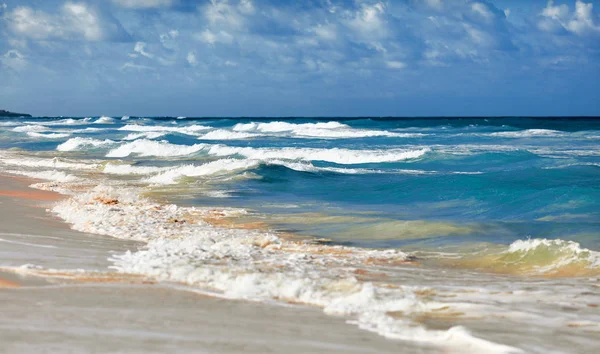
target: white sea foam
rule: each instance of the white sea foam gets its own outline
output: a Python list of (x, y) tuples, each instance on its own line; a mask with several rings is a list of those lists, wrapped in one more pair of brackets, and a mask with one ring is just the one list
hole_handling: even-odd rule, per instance
[(69, 130), (61, 130), (61, 132), (80, 133), (90, 133), (102, 131), (107, 130), (103, 128), (99, 128), (87, 127), (88, 128)]
[(41, 171), (35, 171), (13, 170), (8, 170), (7, 173), (16, 174), (25, 176), (37, 179), (47, 180), (55, 182), (73, 182), (81, 180), (76, 176), (66, 173), (62, 171), (55, 170)]
[(584, 265), (589, 268), (600, 268), (600, 252), (593, 251), (582, 247), (578, 242), (556, 239), (552, 240), (546, 239), (530, 239), (526, 240), (518, 240), (512, 243), (505, 253), (519, 256), (520, 262), (526, 263), (534, 261), (538, 272), (543, 273), (547, 273), (575, 263), (585, 263)]
[(431, 150), (426, 148), (415, 150), (398, 149), (380, 150), (355, 150), (335, 148), (331, 149), (303, 148), (293, 148), (289, 147), (281, 148), (265, 148), (233, 147), (221, 145), (213, 145), (208, 150), (208, 154), (216, 156), (227, 156), (240, 155), (250, 159), (263, 160), (275, 160), (279, 159), (313, 161), (322, 161), (331, 162), (339, 164), (351, 164), (372, 163), (393, 162), (419, 158)]
[(173, 126), (164, 126), (144, 125), (130, 124), (118, 129), (124, 131), (144, 132), (149, 133), (149, 132), (158, 133), (158, 132), (165, 133), (177, 133), (196, 136), (203, 134), (199, 132), (211, 129), (210, 127), (199, 125), (181, 126), (183, 127)]
[(101, 116), (101, 117), (97, 119), (97, 120), (92, 123), (94, 124), (111, 124), (115, 123), (115, 120), (113, 118), (105, 116)]
[(261, 134), (242, 132), (231, 131), (222, 129), (216, 129), (218, 130), (211, 131), (205, 134), (200, 136), (199, 139), (206, 140), (235, 140), (253, 138), (261, 135)]
[(126, 115), (122, 117), (121, 120), (124, 121), (131, 119), (129, 118), (131, 117)]
[(70, 139), (63, 143), (57, 146), (57, 151), (72, 151), (77, 150), (88, 147), (101, 147), (111, 145), (116, 142), (108, 139), (102, 140), (91, 138), (74, 137)]
[(135, 154), (142, 156), (155, 156), (164, 157), (181, 156), (190, 155), (203, 149), (207, 146), (203, 144), (196, 144), (191, 146), (183, 145), (171, 144), (165, 141), (155, 141), (144, 139), (140, 139), (122, 145), (108, 152), (106, 156), (109, 157), (126, 157)]
[(547, 137), (560, 136), (564, 134), (559, 131), (554, 130), (542, 129), (526, 129), (528, 130), (516, 131), (511, 131), (490, 133), (489, 136), (509, 138), (517, 138), (538, 137)]
[(46, 158), (28, 157), (1, 152), (0, 155), (0, 163), (7, 165), (23, 167), (38, 168), (66, 169), (73, 170), (97, 170), (100, 164), (92, 163), (84, 163), (72, 160), (59, 158), (51, 158), (53, 159)]
[[(216, 228), (204, 222), (201, 217), (210, 217), (215, 211), (209, 209), (183, 208), (172, 205), (158, 205), (140, 198), (136, 190), (96, 187), (91, 191), (60, 202), (52, 210), (80, 231), (111, 235), (116, 237), (148, 241), (144, 249), (115, 256), (113, 260), (115, 269), (126, 274), (140, 274), (163, 280), (188, 284), (222, 297), (258, 301), (283, 301), (306, 304), (321, 307), (325, 313), (356, 318), (354, 322), (362, 328), (388, 337), (420, 342), (425, 344), (490, 353), (518, 353), (518, 349), (477, 338), (461, 327), (453, 327), (448, 330), (432, 330), (410, 319), (413, 315), (448, 312), (453, 308), (446, 303), (422, 300), (410, 286), (391, 287), (358, 280), (353, 271), (355, 266), (363, 267), (366, 262), (397, 262), (407, 258), (407, 254), (393, 250), (384, 251), (306, 244), (288, 241), (268, 232), (248, 230)], [(237, 210), (218, 211), (217, 216), (239, 212)], [(389, 313), (403, 313), (402, 319), (392, 317)], [(116, 200), (109, 205), (105, 204), (101, 200)]]
[(127, 164), (123, 164), (107, 163), (103, 169), (103, 173), (121, 175), (148, 175), (153, 174), (170, 169), (169, 167), (143, 166), (135, 166)]
[(93, 118), (89, 118), (77, 119), (68, 118), (66, 119), (56, 120), (52, 120), (36, 122), (26, 122), (24, 123), (31, 124), (38, 124), (46, 126), (67, 125), (79, 125), (90, 124), (91, 119)]
[(131, 133), (124, 137), (123, 140), (129, 141), (138, 139), (142, 138), (151, 139), (155, 139), (163, 136), (167, 134), (168, 133), (162, 132), (143, 132), (141, 133)]
[(277, 121), (277, 122), (258, 123), (256, 122), (236, 124), (233, 128), (234, 131), (241, 132), (255, 132), (272, 135), (278, 133), (294, 137), (321, 138), (353, 138), (376, 137), (421, 137), (425, 134), (411, 133), (398, 133), (386, 131), (361, 129), (352, 128), (348, 125), (333, 121), (327, 122), (297, 124)]
[(183, 177), (189, 177), (212, 176), (222, 174), (228, 174), (234, 171), (237, 171), (249, 169), (259, 166), (260, 161), (248, 160), (224, 159), (213, 161), (200, 165), (185, 165), (176, 167), (165, 171), (144, 180), (146, 182), (154, 184), (173, 184), (177, 182), (177, 180)]
[(71, 134), (67, 133), (44, 133), (32, 132), (28, 132), (27, 135), (31, 137), (36, 137), (48, 139), (56, 139), (65, 138), (71, 136)]
[(13, 129), (13, 131), (18, 132), (44, 132), (49, 130), (49, 128), (45, 126), (41, 125), (27, 125), (23, 126), (20, 126)]
[(9, 121), (0, 121), (0, 126), (5, 127), (17, 126), (22, 124), (21, 122)]

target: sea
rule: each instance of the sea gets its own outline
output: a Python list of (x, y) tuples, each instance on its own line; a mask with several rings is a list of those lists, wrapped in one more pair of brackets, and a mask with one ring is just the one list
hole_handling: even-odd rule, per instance
[(32, 187), (60, 192), (68, 196), (49, 210), (77, 230), (144, 242), (141, 248), (111, 255), (112, 271), (139, 275), (220, 298), (319, 308), (329, 315), (343, 317), (349, 325), (418, 347), (425, 353), (595, 353), (600, 347), (600, 117), (379, 118), (375, 117), (269, 118), (108, 117), (0, 118), (0, 172), (25, 176), (41, 180)]

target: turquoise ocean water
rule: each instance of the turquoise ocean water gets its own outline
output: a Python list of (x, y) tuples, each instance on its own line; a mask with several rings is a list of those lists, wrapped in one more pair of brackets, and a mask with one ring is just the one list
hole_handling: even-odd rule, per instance
[[(117, 264), (123, 271), (140, 272), (197, 285), (201, 283), (235, 298), (282, 298), (281, 290), (295, 302), (305, 302), (328, 309), (334, 304), (346, 303), (342, 312), (358, 316), (358, 325), (386, 336), (419, 342), (406, 328), (373, 315), (374, 309), (386, 308), (385, 314), (411, 312), (390, 300), (406, 295), (409, 284), (417, 299), (424, 288), (455, 292), (436, 299), (438, 306), (457, 296), (455, 303), (438, 307), (442, 309), (457, 307), (452, 314), (486, 312), (486, 321), (477, 324), (475, 336), (508, 346), (484, 347), (491, 352), (545, 351), (562, 345), (551, 337), (559, 327), (565, 330), (565, 338), (578, 343), (577, 350), (589, 350), (595, 331), (600, 329), (600, 316), (595, 309), (600, 268), (600, 118), (272, 118), (56, 117), (0, 120), (0, 166), (5, 173), (14, 173), (49, 181), (43, 188), (76, 193), (72, 185), (136, 187), (146, 198), (183, 207), (243, 210), (232, 214), (218, 212), (229, 227), (261, 230), (329, 245), (335, 248), (317, 251), (311, 260), (287, 259), (282, 266), (290, 273), (271, 273), (259, 267), (270, 257), (281, 257), (274, 251), (228, 255), (227, 264), (252, 274), (252, 284), (239, 289), (240, 279), (231, 282), (203, 275), (202, 281), (176, 277), (173, 255), (184, 257), (177, 262), (197, 271), (208, 264), (225, 273), (213, 260), (225, 251), (204, 259), (191, 246), (157, 244), (145, 226), (151, 216), (135, 216), (140, 230), (128, 234), (89, 216), (71, 205), (55, 212), (81, 229), (94, 224), (92, 231), (130, 238), (151, 239), (147, 250), (123, 257)], [(374, 290), (375, 305), (355, 304), (315, 290), (329, 288), (314, 279), (346, 277), (321, 267), (334, 260), (339, 273), (357, 265), (339, 258), (332, 249), (345, 252), (395, 251), (408, 253), (405, 259), (420, 264), (419, 271), (377, 267), (389, 277), (389, 284)], [(581, 306), (581, 321), (553, 307), (555, 289), (563, 289), (568, 306)], [(544, 310), (559, 322), (549, 323), (532, 342), (523, 334)], [(280, 278), (310, 280), (311, 297), (300, 290), (289, 295)], [(439, 323), (422, 338), (427, 343), (456, 342), (439, 333)], [(492, 313), (527, 314), (507, 322), (494, 322)], [(420, 326), (431, 320), (431, 311), (411, 318)], [(519, 299), (499, 297), (503, 290), (513, 295), (531, 292)], [(378, 284), (352, 276), (364, 293), (366, 284)], [(410, 311), (434, 305), (430, 297)], [(179, 249), (164, 259), (160, 249)], [(333, 255), (326, 261), (317, 259), (322, 252)], [(118, 190), (112, 192), (116, 202), (124, 199)], [(88, 226), (77, 226), (77, 218), (84, 218)], [(537, 295), (543, 305), (527, 302)], [(154, 256), (151, 271), (143, 267)], [(488, 292), (480, 298), (465, 294)], [(387, 293), (399, 287), (403, 295)], [(463, 280), (476, 287), (467, 291)], [(509, 332), (510, 325), (525, 330)], [(456, 320), (461, 325), (471, 328), (469, 323)], [(436, 272), (459, 272), (437, 276)], [(582, 326), (592, 331), (576, 332)]]

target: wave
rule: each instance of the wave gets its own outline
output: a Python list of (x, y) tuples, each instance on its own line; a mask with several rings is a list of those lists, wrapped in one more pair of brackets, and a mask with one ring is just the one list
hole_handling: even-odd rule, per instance
[(219, 156), (229, 156), (240, 155), (250, 159), (263, 160), (273, 160), (282, 159), (289, 160), (322, 161), (343, 164), (377, 163), (402, 161), (421, 157), (431, 150), (427, 148), (415, 150), (398, 149), (382, 150), (355, 150), (336, 148), (329, 149), (307, 148), (293, 148), (289, 147), (279, 148), (265, 148), (233, 147), (222, 145), (213, 145), (208, 150), (208, 155)]
[(113, 124), (115, 123), (115, 119), (111, 118), (113, 117), (102, 116), (92, 123), (93, 124)]
[(377, 137), (420, 137), (425, 135), (418, 133), (398, 133), (386, 131), (376, 130), (357, 129), (345, 124), (333, 121), (324, 123), (309, 123), (297, 124), (277, 121), (275, 122), (261, 123), (253, 122), (236, 124), (232, 129), (237, 132), (251, 132), (267, 134), (280, 133), (297, 137), (320, 138), (354, 138)]
[(101, 147), (111, 145), (116, 143), (116, 142), (108, 139), (102, 140), (91, 138), (74, 137), (70, 139), (63, 143), (57, 146), (57, 151), (73, 151), (78, 150), (85, 147)]
[(321, 161), (343, 164), (377, 163), (402, 161), (419, 158), (431, 150), (427, 148), (414, 150), (400, 149), (378, 150), (355, 150), (335, 148), (330, 149), (308, 148), (293, 148), (289, 147), (279, 148), (265, 148), (235, 147), (223, 145), (198, 144), (190, 145), (182, 145), (172, 144), (166, 141), (156, 141), (145, 139), (140, 139), (122, 145), (108, 152), (107, 157), (125, 157), (134, 154), (141, 156), (155, 156), (164, 157), (189, 155), (203, 151), (208, 155), (222, 157), (239, 155), (250, 159), (263, 161), (276, 160), (288, 160)]
[(49, 128), (45, 126), (41, 125), (27, 125), (23, 126), (20, 126), (13, 129), (11, 129), (15, 132), (44, 132), (49, 130)]
[(525, 240), (518, 240), (509, 245), (505, 251), (467, 257), (457, 262), (459, 265), (499, 273), (561, 277), (590, 276), (600, 275), (600, 252), (594, 251), (584, 248), (577, 242), (558, 239), (529, 239)]
[(136, 140), (142, 138), (151, 139), (155, 139), (161, 137), (162, 137), (168, 133), (158, 132), (143, 132), (141, 133), (131, 133), (124, 137), (122, 140), (130, 141), (131, 140)]
[(72, 160), (59, 158), (51, 158), (53, 159), (41, 158), (27, 157), (20, 155), (14, 155), (6, 153), (0, 153), (0, 163), (7, 165), (23, 167), (38, 168), (42, 167), (45, 168), (59, 169), (80, 170), (97, 170), (100, 164), (92, 163), (83, 163)]
[(131, 119), (129, 118), (131, 117), (126, 115), (122, 117), (121, 120), (124, 121)]
[(39, 122), (24, 122), (27, 124), (40, 124), (45, 126), (66, 125), (80, 125), (89, 124), (92, 119), (92, 118), (87, 117), (89, 118), (78, 119), (68, 118), (67, 119), (55, 120)]
[[(259, 301), (279, 301), (321, 307), (326, 314), (349, 317), (361, 328), (389, 337), (456, 349), (468, 348), (477, 352), (496, 353), (520, 352), (515, 348), (498, 344), (475, 337), (461, 326), (444, 330), (431, 329), (415, 319), (423, 315), (456, 311), (473, 311), (465, 315), (477, 313), (477, 306), (453, 308), (454, 303), (443, 303), (417, 295), (421, 288), (405, 285), (398, 287), (358, 279), (356, 270), (365, 268), (365, 264), (402, 264), (410, 258), (407, 254), (394, 250), (372, 250), (289, 241), (269, 232), (254, 230), (219, 228), (211, 226), (203, 219), (246, 214), (244, 210), (234, 209), (187, 208), (174, 205), (158, 205), (140, 197), (137, 190), (99, 186), (86, 193), (81, 193), (57, 203), (52, 211), (69, 223), (76, 230), (147, 242), (146, 246), (136, 251), (113, 256), (111, 260), (117, 271), (126, 274), (136, 274), (193, 286), (198, 290), (226, 298)], [(393, 316), (401, 312), (402, 318)]]
[(50, 139), (56, 139), (65, 138), (71, 136), (71, 134), (67, 133), (49, 133), (43, 134), (45, 133), (32, 132), (28, 132), (27, 135), (31, 137), (36, 137)]
[(144, 139), (140, 139), (122, 145), (109, 151), (106, 155), (106, 157), (126, 157), (135, 154), (142, 156), (148, 156), (169, 157), (190, 155), (199, 151), (205, 148), (206, 144), (196, 144), (192, 146), (172, 144), (165, 141), (156, 141)]
[(199, 132), (211, 129), (210, 127), (199, 125), (194, 125), (181, 127), (175, 126), (150, 126), (133, 124), (129, 124), (117, 129), (123, 131), (129, 131), (149, 133), (177, 133), (195, 136), (202, 134)]
[(107, 163), (103, 169), (103, 173), (121, 175), (148, 175), (156, 173), (170, 169), (169, 167), (141, 166), (135, 166), (127, 164), (123, 164)]
[(242, 132), (231, 131), (222, 129), (216, 129), (218, 130), (211, 131), (201, 136), (197, 139), (206, 140), (234, 140), (254, 138), (262, 135), (261, 134)]
[(564, 134), (563, 132), (554, 130), (542, 129), (529, 129), (521, 131), (514, 131), (500, 132), (490, 133), (489, 136), (509, 138), (517, 138), (538, 137), (551, 137), (560, 136)]
[(176, 183), (180, 179), (184, 177), (189, 177), (212, 176), (222, 174), (228, 174), (232, 172), (254, 168), (260, 165), (260, 161), (250, 160), (224, 159), (213, 161), (200, 165), (185, 165), (176, 167), (165, 171), (144, 180), (144, 182), (163, 185)]
[(46, 180), (56, 182), (61, 182), (66, 183), (78, 181), (81, 179), (76, 176), (66, 173), (62, 171), (53, 170), (49, 171), (34, 171), (12, 170), (7, 170), (6, 173), (16, 174), (33, 178), (38, 179)]

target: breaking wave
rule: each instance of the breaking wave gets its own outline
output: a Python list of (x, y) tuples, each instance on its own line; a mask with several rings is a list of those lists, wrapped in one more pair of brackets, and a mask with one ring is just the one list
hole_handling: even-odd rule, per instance
[(114, 124), (116, 120), (110, 117), (102, 116), (92, 123), (93, 124)]
[(268, 134), (281, 133), (296, 137), (319, 138), (354, 138), (377, 137), (421, 137), (425, 134), (411, 133), (399, 133), (377, 130), (357, 129), (353, 128), (348, 125), (333, 121), (324, 123), (309, 123), (297, 124), (285, 122), (276, 122), (260, 123), (254, 122), (237, 124), (233, 127), (233, 131), (240, 132), (250, 132)]
[(208, 151), (209, 155), (220, 156), (227, 156), (240, 155), (250, 159), (263, 160), (274, 160), (279, 159), (313, 161), (322, 161), (340, 164), (351, 164), (374, 163), (393, 162), (419, 158), (431, 150), (426, 148), (417, 150), (392, 149), (388, 150), (355, 150), (336, 148), (329, 149), (307, 148), (293, 148), (289, 147), (281, 148), (265, 148), (233, 147), (222, 145), (212, 145)]
[(509, 245), (507, 250), (495, 253), (466, 258), (458, 262), (459, 265), (477, 268), (498, 273), (564, 277), (600, 275), (600, 252), (593, 251), (582, 247), (578, 242), (558, 239), (529, 239), (527, 240), (518, 240)]
[[(387, 337), (419, 342), (430, 345), (455, 348), (468, 348), (477, 352), (496, 353), (517, 353), (519, 349), (478, 338), (462, 327), (456, 326), (445, 329), (433, 329), (412, 319), (430, 313), (444, 313), (449, 311), (448, 305), (419, 296), (419, 288), (407, 286), (397, 287), (358, 279), (356, 269), (362, 269), (367, 264), (401, 264), (410, 259), (409, 255), (395, 250), (372, 250), (289, 241), (271, 232), (258, 230), (219, 228), (209, 224), (204, 220), (245, 214), (245, 210), (235, 209), (186, 208), (173, 205), (160, 205), (140, 197), (135, 189), (121, 189), (99, 186), (89, 191), (58, 202), (52, 211), (69, 223), (77, 230), (146, 242), (146, 247), (137, 251), (113, 256), (114, 269), (125, 274), (138, 274), (166, 281), (172, 281), (193, 286), (202, 291), (225, 298), (258, 301), (280, 301), (321, 307), (326, 314), (354, 318), (351, 322), (362, 328)], [(395, 315), (402, 313), (402, 319)]]
[(554, 130), (542, 129), (528, 129), (521, 131), (514, 131), (500, 132), (490, 133), (489, 136), (509, 138), (517, 138), (538, 137), (544, 137), (559, 136), (564, 134), (559, 131)]
[(108, 139), (102, 140), (91, 138), (74, 137), (70, 139), (63, 143), (57, 146), (56, 150), (65, 152), (69, 151), (73, 151), (81, 149), (87, 147), (101, 147), (111, 145), (116, 143), (116, 142)]
[(265, 161), (281, 159), (288, 160), (321, 161), (343, 164), (377, 163), (401, 161), (419, 158), (429, 152), (428, 148), (413, 150), (401, 149), (379, 150), (355, 150), (336, 148), (330, 149), (308, 148), (293, 148), (289, 147), (279, 148), (265, 148), (235, 147), (223, 145), (197, 144), (191, 145), (182, 145), (172, 144), (165, 141), (155, 141), (144, 139), (140, 139), (120, 146), (108, 152), (107, 157), (125, 157), (134, 154), (141, 156), (155, 156), (164, 157), (189, 155), (202, 151), (208, 155), (221, 157), (238, 155), (250, 159)]
[(31, 137), (45, 138), (48, 139), (56, 139), (65, 138), (71, 136), (71, 134), (67, 133), (48, 133), (28, 132), (27, 135)]
[(194, 125), (181, 127), (175, 126), (149, 126), (133, 124), (128, 124), (118, 129), (124, 131), (128, 131), (148, 133), (177, 133), (195, 136), (202, 135), (199, 132), (211, 129), (210, 127), (199, 125)]
[(148, 156), (169, 157), (190, 155), (204, 149), (206, 145), (202, 144), (197, 144), (189, 146), (172, 144), (165, 141), (155, 141), (144, 139), (140, 139), (122, 145), (108, 152), (106, 157), (126, 157), (135, 154), (142, 156)]

